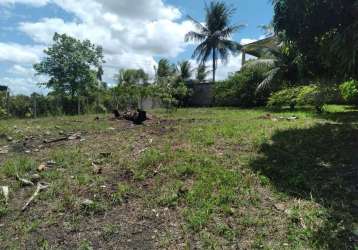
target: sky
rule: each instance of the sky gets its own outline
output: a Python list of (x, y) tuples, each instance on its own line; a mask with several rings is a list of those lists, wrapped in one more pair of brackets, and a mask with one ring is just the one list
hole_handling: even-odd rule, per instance
[[(201, 22), (204, 21), (205, 0), (0, 0), (0, 85), (7, 85), (13, 94), (30, 94), (34, 92), (45, 94), (49, 91), (37, 84), (46, 81), (48, 76), (36, 76), (32, 65), (39, 62), (44, 56), (43, 50), (51, 45), (52, 39), (55, 32), (64, 33), (82, 40), (89, 39), (94, 43), (103, 47), (105, 59), (104, 72), (104, 80), (110, 84), (114, 84), (114, 75), (122, 68), (142, 68), (150, 75), (154, 74), (154, 68), (160, 58), (167, 58), (174, 63), (190, 59), (195, 67), (196, 61), (190, 57), (196, 44), (184, 42), (185, 33), (196, 29), (188, 19), (188, 15)], [(242, 24), (246, 26), (231, 39), (244, 44), (263, 38), (263, 31), (257, 26), (270, 23), (274, 12), (269, 0), (224, 0), (227, 4), (232, 6), (237, 10), (232, 18), (232, 24)], [(219, 63), (217, 79), (225, 79), (229, 73), (239, 71), (241, 64), (241, 55), (231, 55), (227, 64)]]

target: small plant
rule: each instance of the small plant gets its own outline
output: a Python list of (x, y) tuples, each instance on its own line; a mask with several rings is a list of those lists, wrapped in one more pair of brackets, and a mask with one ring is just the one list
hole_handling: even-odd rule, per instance
[(6, 176), (11, 177), (16, 177), (17, 175), (21, 175), (20, 176), (27, 173), (36, 168), (35, 166), (35, 162), (27, 158), (23, 157), (18, 157), (20, 158), (17, 158), (6, 161), (0, 170), (0, 172), (3, 172)]
[(339, 88), (341, 95), (346, 102), (354, 104), (358, 104), (358, 82), (355, 80), (351, 80), (343, 83), (339, 86)]
[(102, 231), (102, 236), (104, 240), (108, 241), (112, 240), (115, 236), (119, 234), (120, 230), (120, 226), (115, 224), (107, 224), (109, 225), (105, 225)]
[(124, 183), (119, 183), (117, 187), (117, 191), (111, 195), (112, 203), (115, 205), (119, 205), (123, 203), (127, 199), (131, 192), (131, 188), (128, 184)]
[(9, 211), (6, 204), (0, 199), (0, 218), (4, 217), (8, 212)]
[(174, 181), (176, 182), (171, 182), (161, 188), (160, 192), (161, 192), (160, 196), (158, 198), (158, 204), (162, 206), (172, 207), (176, 207), (178, 204), (178, 203), (180, 196), (180, 190), (183, 185), (184, 184), (180, 181)]
[(84, 200), (86, 201), (82, 202), (80, 208), (84, 215), (90, 215), (101, 214), (105, 212), (106, 208), (105, 204), (102, 203), (98, 201)]
[(93, 250), (93, 248), (91, 242), (87, 240), (83, 240), (85, 241), (81, 241), (78, 249), (81, 250)]

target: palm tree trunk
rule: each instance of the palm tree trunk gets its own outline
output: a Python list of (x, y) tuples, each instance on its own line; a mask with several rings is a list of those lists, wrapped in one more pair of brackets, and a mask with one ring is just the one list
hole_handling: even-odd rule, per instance
[(215, 83), (216, 73), (216, 50), (214, 47), (213, 52), (213, 83)]
[(78, 96), (77, 101), (77, 112), (79, 116), (81, 113), (81, 107), (80, 100), (80, 96)]

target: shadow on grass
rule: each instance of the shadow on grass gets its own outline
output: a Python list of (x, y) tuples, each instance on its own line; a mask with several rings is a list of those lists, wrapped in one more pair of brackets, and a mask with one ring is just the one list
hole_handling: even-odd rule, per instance
[(358, 200), (358, 129), (351, 125), (343, 124), (322, 124), (308, 129), (292, 129), (284, 131), (279, 131), (274, 134), (270, 143), (261, 145), (260, 150), (261, 156), (251, 162), (251, 167), (255, 170), (268, 177), (278, 190), (293, 197), (309, 200), (313, 199), (327, 209), (328, 215), (324, 218), (325, 222), (318, 230), (313, 230), (308, 237), (310, 241), (320, 249), (353, 249), (357, 239), (352, 235), (353, 225), (358, 221), (358, 210), (355, 204)]
[(358, 123), (358, 107), (346, 107), (344, 110), (344, 112), (330, 112), (324, 113), (320, 116), (325, 119), (340, 123)]

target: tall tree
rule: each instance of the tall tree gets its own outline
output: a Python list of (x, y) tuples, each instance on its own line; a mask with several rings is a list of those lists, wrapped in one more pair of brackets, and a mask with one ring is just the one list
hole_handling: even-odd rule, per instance
[(149, 78), (147, 74), (145, 73), (143, 69), (121, 69), (118, 75), (117, 76), (117, 83), (120, 85), (132, 85), (145, 84), (147, 83)]
[(300, 62), (295, 51), (290, 44), (284, 43), (279, 42), (275, 47), (271, 47), (265, 48), (266, 52), (265, 52), (263, 57), (248, 61), (243, 67), (244, 68), (258, 69), (266, 71), (265, 78), (259, 83), (257, 88), (257, 92), (273, 88), (275, 83), (276, 84), (287, 82), (289, 83), (297, 81), (297, 77), (299, 73), (299, 64)]
[(197, 31), (191, 31), (186, 34), (185, 41), (192, 41), (200, 43), (195, 50), (192, 57), (195, 58), (202, 64), (208, 61), (210, 57), (212, 58), (213, 76), (213, 82), (215, 82), (217, 65), (218, 59), (221, 59), (225, 63), (227, 62), (229, 53), (236, 53), (241, 47), (239, 44), (231, 40), (233, 34), (238, 31), (244, 26), (240, 25), (230, 25), (230, 19), (235, 11), (235, 9), (226, 5), (225, 2), (214, 1), (205, 6), (206, 17), (205, 20), (205, 24), (203, 24), (189, 16), (189, 19), (195, 24)]
[(178, 77), (179, 77), (181, 81), (186, 81), (190, 79), (192, 75), (193, 72), (191, 64), (189, 61), (182, 61), (184, 62), (180, 62), (177, 66)]
[(174, 75), (174, 74), (176, 70), (175, 65), (172, 65), (169, 61), (168, 59), (163, 58), (161, 59), (160, 59), (158, 63), (158, 67), (156, 68), (155, 69), (157, 78), (160, 79), (167, 78)]
[(198, 82), (202, 82), (206, 80), (207, 77), (210, 73), (207, 68), (209, 68), (204, 64), (199, 64), (198, 68), (196, 70), (196, 79)]
[(275, 11), (274, 22), (276, 32), (284, 32), (287, 39), (295, 44), (297, 48), (302, 54), (304, 62), (311, 71), (315, 75), (330, 79), (337, 79), (353, 77), (358, 78), (358, 37), (357, 33), (358, 21), (358, 4), (356, 0), (336, 0), (332, 1), (314, 0), (273, 0), (274, 7)]
[(46, 75), (50, 77), (49, 81), (41, 84), (64, 96), (69, 95), (72, 99), (77, 98), (78, 103), (77, 108), (79, 114), (80, 112), (80, 100), (81, 96), (88, 94), (91, 90), (96, 88), (97, 80), (103, 72), (100, 70), (104, 61), (102, 48), (91, 43), (89, 40), (81, 41), (67, 35), (55, 33), (53, 40), (53, 45), (44, 51), (46, 57), (39, 63), (34, 65), (37, 74)]

